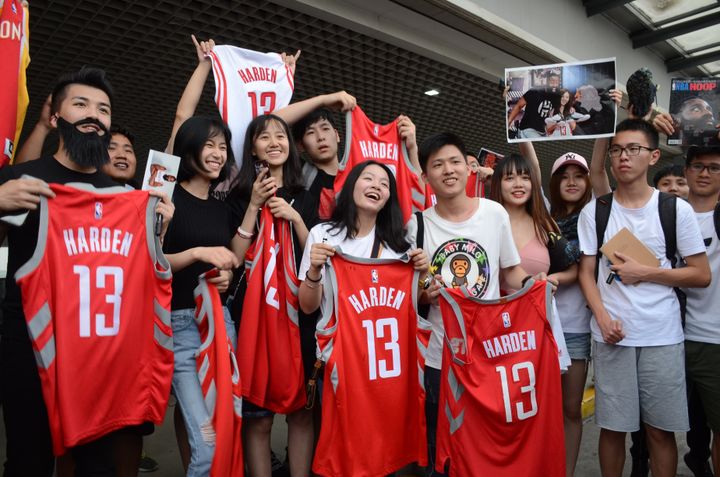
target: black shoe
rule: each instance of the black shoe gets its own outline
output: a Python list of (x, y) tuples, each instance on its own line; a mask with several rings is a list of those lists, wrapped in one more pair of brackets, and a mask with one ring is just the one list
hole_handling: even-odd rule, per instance
[(649, 463), (648, 459), (638, 458), (632, 458), (632, 464), (631, 477), (649, 477)]
[(289, 469), (286, 464), (280, 461), (277, 457), (274, 452), (271, 451), (271, 467), (272, 477), (290, 477)]
[(687, 466), (692, 472), (695, 477), (715, 477), (711, 469), (709, 462), (707, 461), (700, 463), (695, 460), (691, 458), (689, 453), (684, 454), (684, 461)]
[(139, 472), (148, 473), (157, 471), (159, 468), (159, 464), (152, 458), (148, 456), (143, 452), (140, 461), (139, 468)]

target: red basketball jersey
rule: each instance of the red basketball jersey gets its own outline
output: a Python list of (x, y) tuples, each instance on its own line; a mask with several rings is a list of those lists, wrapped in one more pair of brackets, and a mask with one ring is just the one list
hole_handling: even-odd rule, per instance
[(475, 475), (508, 476), (534, 475), (552, 477), (565, 476), (565, 456), (561, 388), (557, 348), (548, 319), (553, 319), (550, 306), (550, 287), (545, 281), (535, 283), (513, 295), (492, 301), (482, 301), (468, 295), (464, 289), (443, 289), (440, 302), (445, 334), (438, 415), (436, 470), (442, 471), (448, 462), (450, 477)]
[(56, 455), (62, 455), (67, 448), (93, 440), (116, 429), (149, 421), (158, 424), (162, 422), (169, 395), (173, 367), (172, 334), (170, 323), (171, 273), (154, 232), (155, 202), (146, 191), (131, 191), (121, 188), (96, 189), (78, 183), (74, 187), (52, 184), (56, 198), (41, 201), (38, 242), (33, 257), (18, 270), (15, 278), (21, 288), (24, 311), (38, 366)]
[(415, 306), (417, 279), (411, 264), (399, 260), (381, 259), (361, 259), (342, 255), (338, 250), (327, 265), (324, 286), (323, 317), (317, 327), (318, 346), (325, 365), (322, 407), (322, 425), (312, 471), (323, 476), (385, 476), (412, 462), (426, 463), (426, 450), (423, 377), (424, 371), (424, 356), (430, 332), (430, 324), (417, 315)]
[(243, 396), (256, 405), (278, 413), (285, 414), (302, 408), (306, 401), (303, 366), (301, 354), (298, 309), (298, 298), (299, 280), (297, 276), (291, 228), (288, 221), (274, 218), (266, 206), (260, 212), (260, 225), (256, 241), (246, 255), (247, 289), (244, 300), (239, 334), (237, 355), (240, 368)]
[(2, 88), (0, 88), (0, 168), (12, 161), (14, 150), (22, 128), (28, 103), (28, 97), (26, 81), (26, 70), (29, 64), (29, 33), (28, 29), (29, 19), (28, 11), (21, 0), (5, 0), (0, 2), (0, 63), (0, 78), (2, 78)]
[(194, 291), (196, 305), (195, 318), (201, 340), (201, 344), (196, 355), (198, 375), (206, 407), (211, 418), (211, 422), (202, 424), (205, 429), (212, 427), (215, 447), (210, 473), (211, 477), (242, 476), (244, 472), (243, 453), (241, 438), (242, 414), (242, 398), (240, 384), (240, 375), (233, 345), (226, 333), (223, 308), (219, 292), (214, 284), (208, 282), (207, 279), (218, 276), (218, 271), (214, 269), (201, 275), (198, 280), (198, 285)]
[(339, 194), (349, 173), (355, 165), (368, 160), (373, 160), (388, 166), (394, 173), (397, 184), (398, 196), (404, 219), (406, 222), (414, 211), (424, 210), (424, 189), (421, 185), (419, 174), (410, 163), (405, 145), (400, 136), (398, 129), (397, 120), (385, 125), (380, 125), (371, 121), (357, 105), (353, 110), (346, 114), (346, 137), (345, 150), (334, 184), (335, 193)]

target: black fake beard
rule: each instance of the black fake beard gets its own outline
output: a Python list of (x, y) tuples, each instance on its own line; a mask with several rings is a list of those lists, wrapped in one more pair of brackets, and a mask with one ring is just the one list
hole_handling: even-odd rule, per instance
[[(110, 139), (110, 135), (108, 130), (102, 123), (95, 119), (91, 118), (85, 118), (74, 123), (70, 123), (59, 116), (57, 122), (57, 126), (59, 134), (63, 141), (63, 147), (72, 161), (79, 166), (83, 168), (88, 168), (92, 167), (99, 169), (110, 161), (108, 150)], [(78, 127), (85, 124), (93, 124), (98, 126), (104, 133), (103, 135), (93, 132), (84, 133), (78, 130)]]

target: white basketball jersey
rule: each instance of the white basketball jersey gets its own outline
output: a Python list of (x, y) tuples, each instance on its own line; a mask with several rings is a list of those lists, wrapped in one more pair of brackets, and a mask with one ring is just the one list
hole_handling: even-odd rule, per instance
[(247, 127), (254, 117), (260, 114), (268, 114), (289, 104), (294, 90), (293, 72), (283, 62), (280, 55), (276, 53), (262, 53), (227, 45), (221, 45), (214, 48), (210, 55), (212, 60), (216, 88), (215, 101), (222, 117), (232, 133), (232, 148), (238, 168), (241, 164), (244, 139)]

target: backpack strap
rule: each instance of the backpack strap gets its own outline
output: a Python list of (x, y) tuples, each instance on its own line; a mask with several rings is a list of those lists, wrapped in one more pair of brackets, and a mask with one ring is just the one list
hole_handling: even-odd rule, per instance
[[(416, 211), (414, 214), (416, 218), (417, 222), (416, 241), (416, 247), (422, 249), (424, 244), (424, 222), (423, 213), (420, 211)], [(426, 319), (429, 317), (430, 304), (418, 304), (417, 311), (418, 315)]]
[(414, 213), (417, 221), (416, 244), (416, 247), (422, 249), (424, 244), (424, 222), (423, 215), (422, 211), (417, 211)]
[[(667, 193), (659, 192), (658, 205), (661, 224), (665, 241), (665, 250), (666, 256), (670, 262), (672, 268), (676, 268), (678, 263), (677, 250), (677, 196)], [(678, 298), (681, 314), (681, 321), (684, 328), (685, 323), (685, 319), (687, 298), (684, 292), (678, 287), (673, 287)]]
[(601, 247), (604, 242), (604, 236), (607, 227), (612, 206), (613, 196), (612, 191), (611, 193), (601, 196), (596, 199), (595, 222), (597, 248), (596, 257), (595, 278), (597, 282), (600, 260), (602, 254), (600, 250)]
[(671, 264), (672, 268), (676, 268), (677, 258), (677, 238), (676, 234), (677, 212), (676, 206), (677, 196), (663, 192), (659, 192), (658, 206), (660, 219), (665, 241), (666, 255)]
[(717, 238), (720, 240), (720, 202), (718, 202), (715, 207), (713, 216), (714, 224), (715, 229)]

